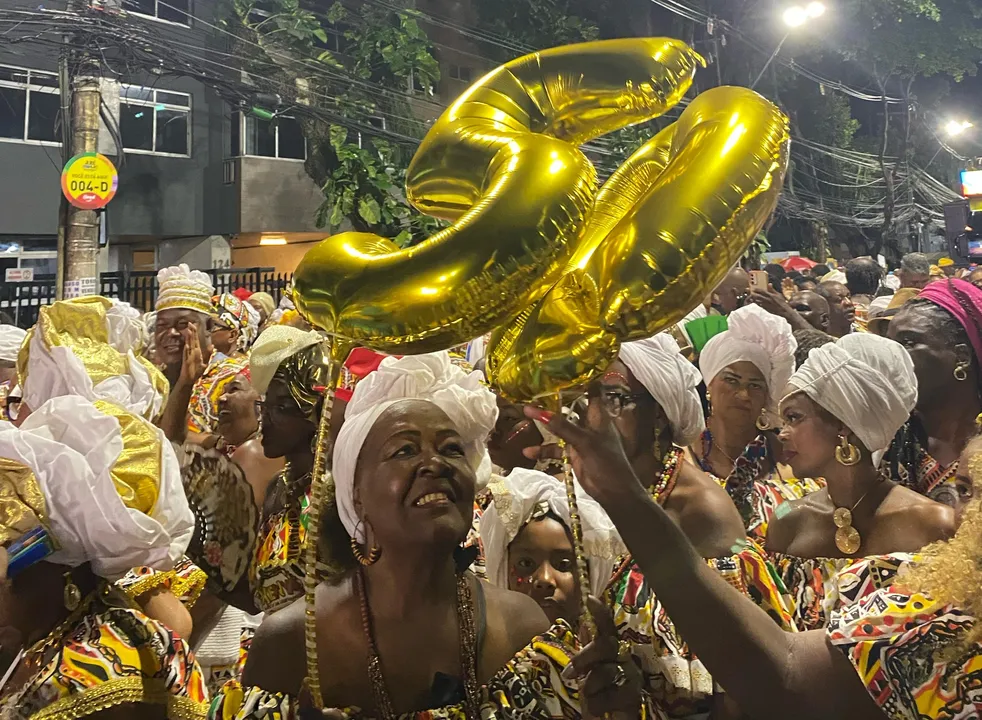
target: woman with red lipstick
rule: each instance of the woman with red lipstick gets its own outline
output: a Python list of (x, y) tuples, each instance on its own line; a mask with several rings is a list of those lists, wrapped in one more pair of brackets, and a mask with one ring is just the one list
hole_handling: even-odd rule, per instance
[[(319, 586), (316, 595), (317, 656), (323, 702), (345, 718), (580, 718), (585, 697), (593, 715), (627, 710), (634, 717), (640, 711), (640, 688), (621, 664), (611, 619), (598, 612), (601, 634), (591, 650), (600, 660), (582, 687), (560, 676), (577, 647), (569, 625), (560, 620), (552, 628), (534, 599), (478, 581), (460, 562), (458, 550), (470, 529), (475, 491), (491, 472), (484, 444), (498, 414), (493, 394), (481, 385), (478, 373), (467, 373), (452, 365), (446, 352), (383, 360), (378, 370), (358, 385), (347, 407), (334, 458), (334, 503), (328, 505), (320, 552), (333, 572)], [(211, 708), (214, 718), (297, 718), (306, 672), (304, 637), (305, 603), (300, 601), (265, 620), (254, 639), (244, 677), (245, 692), (232, 684)]]
[[(781, 406), (783, 425), (780, 436), (795, 474), (826, 478), (826, 488), (785, 506), (775, 516), (768, 530), (767, 547), (787, 586), (795, 594), (798, 623), (805, 629), (824, 627), (831, 608), (856, 601), (856, 595), (873, 589), (861, 581), (847, 588), (834, 586), (835, 575), (859, 557), (913, 552), (930, 543), (951, 537), (956, 526), (952, 510), (892, 481), (877, 469), (878, 455), (882, 453), (913, 408), (917, 395), (917, 383), (910, 357), (898, 343), (870, 334), (854, 334), (813, 350), (806, 361), (789, 380)], [(891, 572), (878, 572), (871, 580), (881, 584), (893, 576)]]
[(811, 479), (797, 480), (789, 468), (777, 462), (781, 452), (780, 444), (771, 429), (778, 399), (794, 369), (794, 355), (797, 345), (791, 327), (785, 319), (767, 312), (755, 304), (730, 313), (727, 330), (711, 338), (700, 355), (699, 364), (707, 389), (707, 398), (710, 409), (707, 426), (698, 441), (689, 445), (689, 457), (725, 488), (741, 513), (748, 535), (762, 542), (772, 515), (783, 502), (800, 498), (821, 487)]

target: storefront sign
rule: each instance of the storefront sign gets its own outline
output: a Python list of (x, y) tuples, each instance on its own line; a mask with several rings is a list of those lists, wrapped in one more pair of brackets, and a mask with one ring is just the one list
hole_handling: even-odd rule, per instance
[(5, 281), (10, 283), (31, 282), (34, 280), (34, 268), (7, 268), (5, 271)]
[(84, 209), (93, 210), (104, 208), (114, 196), (118, 187), (118, 174), (113, 164), (106, 156), (96, 153), (85, 153), (73, 157), (66, 165), (62, 174), (61, 182), (64, 195), (73, 206)]

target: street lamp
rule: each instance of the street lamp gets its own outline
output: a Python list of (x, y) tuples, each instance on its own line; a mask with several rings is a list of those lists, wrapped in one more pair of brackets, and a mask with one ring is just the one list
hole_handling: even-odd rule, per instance
[(793, 30), (804, 25), (810, 20), (817, 19), (826, 13), (826, 6), (821, 2), (816, 1), (803, 5), (797, 5), (787, 8), (782, 15), (783, 22), (788, 28), (784, 35), (756, 78), (751, 85), (751, 89), (755, 89), (765, 73), (780, 51)]
[(944, 128), (946, 133), (951, 137), (959, 136), (958, 135), (975, 126), (969, 121), (951, 119), (947, 122)]

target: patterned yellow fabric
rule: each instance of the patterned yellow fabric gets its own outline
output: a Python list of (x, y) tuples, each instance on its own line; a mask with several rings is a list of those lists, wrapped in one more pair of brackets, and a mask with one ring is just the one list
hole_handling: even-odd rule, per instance
[[(604, 594), (604, 600), (612, 610), (621, 640), (631, 642), (633, 656), (640, 662), (652, 702), (670, 717), (684, 717), (710, 712), (713, 703), (714, 685), (711, 675), (703, 664), (690, 650), (633, 559), (629, 555), (621, 564)], [(707, 564), (735, 588), (755, 602), (781, 627), (789, 631), (796, 630), (792, 616), (792, 603), (763, 550), (750, 539), (746, 546), (734, 555), (706, 560)]]
[(139, 703), (164, 707), (168, 717), (177, 720), (191, 720), (205, 717), (207, 712), (207, 695), (201, 674), (186, 643), (163, 626), (130, 606), (121, 606), (113, 596), (99, 595), (93, 601), (86, 614), (67, 631), (53, 653), (43, 658), (41, 666), (20, 691), (7, 697), (0, 706), (0, 713), (5, 717), (39, 720), (72, 720), (123, 704)]
[(237, 375), (249, 369), (249, 358), (238, 357), (232, 358), (216, 352), (210, 360), (205, 371), (193, 387), (188, 410), (188, 430), (197, 433), (216, 434), (218, 426), (219, 399)]
[(979, 717), (982, 711), (982, 646), (976, 644), (962, 647), (965, 634), (977, 620), (952, 606), (942, 605), (922, 594), (889, 587), (875, 592), (841, 612), (832, 614), (827, 632), (830, 642), (847, 656), (874, 701), (890, 720), (959, 720)]
[(305, 575), (304, 559), (302, 555), (309, 511), (309, 489), (299, 503), (293, 501), (285, 508), (267, 517), (257, 538), (253, 557), (249, 567), (249, 579), (257, 609), (270, 614), (284, 607), (303, 595), (303, 579)]
[(46, 501), (33, 471), (28, 467), (10, 459), (0, 458), (0, 545), (6, 545), (32, 528), (45, 524), (47, 519), (47, 508)]
[[(572, 719), (581, 717), (577, 681), (564, 682), (560, 674), (577, 650), (573, 633), (562, 620), (547, 632), (535, 638), (481, 688), (481, 720), (495, 720), (509, 718), (533, 718), (544, 720)], [(233, 681), (224, 687), (211, 706), (208, 717), (212, 720), (292, 720), (300, 716), (296, 698), (280, 693), (271, 693), (255, 687), (245, 688)], [(400, 720), (466, 720), (464, 705), (452, 705), (398, 716)], [(370, 717), (356, 707), (342, 710), (343, 717), (354, 720)], [(645, 707), (638, 717), (651, 718), (651, 709)]]
[(157, 571), (145, 566), (136, 568), (130, 571), (122, 578), (116, 582), (116, 587), (126, 593), (126, 595), (135, 601), (141, 596), (157, 588), (166, 588), (189, 609), (193, 607), (204, 590), (207, 583), (207, 575), (185, 556), (171, 571)]

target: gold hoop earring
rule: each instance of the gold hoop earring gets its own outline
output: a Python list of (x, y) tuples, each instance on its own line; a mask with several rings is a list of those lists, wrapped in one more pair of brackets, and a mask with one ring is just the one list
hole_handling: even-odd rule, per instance
[(835, 458), (837, 462), (844, 466), (853, 466), (859, 463), (862, 457), (860, 449), (851, 443), (846, 436), (840, 436), (840, 443), (835, 450)]
[(73, 613), (80, 605), (82, 601), (82, 594), (80, 588), (75, 584), (70, 572), (66, 572), (64, 576), (65, 581), (65, 585), (63, 593), (63, 603), (66, 609)]
[(954, 368), (953, 375), (956, 380), (960, 382), (965, 381), (968, 377), (965, 364), (959, 364)]
[(766, 415), (766, 411), (762, 409), (755, 423), (757, 429), (761, 431), (765, 431), (771, 429), (771, 425)]
[[(377, 562), (381, 554), (381, 548), (373, 544), (367, 554), (364, 553), (360, 544), (357, 539), (359, 527), (368, 527), (360, 520), (350, 541), (351, 549), (355, 558), (362, 566), (367, 567), (372, 565)], [(366, 531), (365, 536), (367, 541), (368, 535)]]

